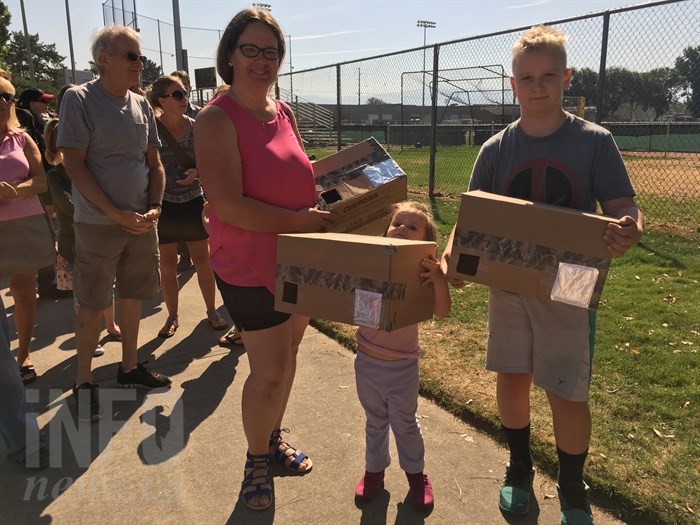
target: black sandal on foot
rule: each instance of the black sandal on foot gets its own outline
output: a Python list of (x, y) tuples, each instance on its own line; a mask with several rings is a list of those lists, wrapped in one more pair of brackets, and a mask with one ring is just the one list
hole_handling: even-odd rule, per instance
[[(305, 474), (311, 471), (313, 464), (311, 460), (308, 456), (285, 441), (281, 437), (281, 432), (289, 433), (290, 429), (278, 429), (273, 431), (269, 443), (270, 453), (280, 465), (293, 472), (301, 474)], [(301, 466), (306, 459), (306, 467)]]
[(224, 346), (228, 345), (232, 345), (236, 346), (239, 345), (243, 345), (243, 341), (241, 335), (234, 326), (223, 336), (218, 340), (218, 344)]
[(176, 316), (168, 316), (164, 325), (162, 329), (158, 333), (159, 338), (169, 338), (175, 335), (175, 333), (179, 326), (178, 317)]
[[(272, 482), (269, 473), (269, 456), (265, 455), (252, 455), (247, 451), (244, 475), (244, 479), (242, 483), (241, 494), (244, 503), (249, 509), (257, 511), (263, 511), (269, 508), (273, 501), (273, 497)], [(267, 497), (267, 503), (260, 503), (266, 499)], [(257, 505), (253, 500), (257, 497)]]
[(31, 383), (36, 380), (38, 376), (36, 372), (35, 367), (31, 364), (27, 365), (19, 366), (20, 373), (22, 380), (23, 384), (26, 385)]

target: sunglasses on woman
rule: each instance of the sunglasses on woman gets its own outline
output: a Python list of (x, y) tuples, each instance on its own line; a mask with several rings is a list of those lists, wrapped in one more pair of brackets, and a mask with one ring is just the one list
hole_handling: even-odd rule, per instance
[(189, 98), (189, 93), (186, 92), (181, 90), (176, 90), (169, 94), (163, 95), (163, 98), (170, 97), (177, 101), (181, 101), (185, 99), (185, 98)]
[(11, 104), (15, 102), (15, 95), (10, 93), (0, 93), (0, 98), (6, 102), (7, 104)]
[(143, 55), (139, 55), (135, 53), (131, 52), (125, 52), (123, 53), (109, 53), (112, 55), (122, 56), (126, 57), (129, 61), (133, 62), (140, 61), (145, 64), (147, 57)]
[(271, 61), (278, 60), (280, 55), (280, 51), (276, 48), (260, 48), (254, 45), (237, 45), (236, 48), (240, 49), (243, 55), (248, 58), (255, 58), (262, 52), (264, 58)]

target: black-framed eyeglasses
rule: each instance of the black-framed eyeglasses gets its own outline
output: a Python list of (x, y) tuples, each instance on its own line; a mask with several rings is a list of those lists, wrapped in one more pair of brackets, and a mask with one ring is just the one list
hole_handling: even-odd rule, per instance
[(278, 60), (280, 56), (280, 51), (276, 48), (260, 48), (254, 45), (239, 45), (234, 48), (238, 48), (245, 57), (250, 58), (255, 58), (262, 52), (265, 59), (272, 61)]
[(146, 63), (147, 57), (143, 55), (139, 55), (135, 53), (131, 52), (125, 52), (123, 53), (109, 53), (112, 55), (122, 56), (126, 57), (128, 61), (135, 62), (140, 60), (142, 63)]
[(185, 91), (180, 90), (176, 90), (169, 94), (167, 94), (162, 96), (163, 98), (170, 97), (177, 101), (181, 101), (187, 98), (189, 98), (189, 94)]
[(0, 93), (0, 98), (6, 102), (7, 104), (11, 104), (15, 102), (16, 100), (15, 95), (11, 93)]

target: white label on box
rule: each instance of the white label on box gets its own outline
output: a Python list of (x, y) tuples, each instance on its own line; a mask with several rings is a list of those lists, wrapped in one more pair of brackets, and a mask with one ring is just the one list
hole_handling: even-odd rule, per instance
[(584, 308), (588, 308), (595, 288), (599, 273), (598, 268), (560, 262), (557, 273), (550, 296), (552, 300)]
[(355, 296), (354, 323), (359, 326), (364, 326), (372, 328), (378, 328), (381, 320), (382, 294), (365, 290), (355, 289)]

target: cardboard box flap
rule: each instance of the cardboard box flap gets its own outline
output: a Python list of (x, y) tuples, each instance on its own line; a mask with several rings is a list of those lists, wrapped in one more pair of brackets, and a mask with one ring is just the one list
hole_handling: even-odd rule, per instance
[[(542, 260), (547, 247), (554, 251), (564, 253), (568, 252), (603, 259), (612, 259), (602, 236), (608, 223), (618, 223), (617, 219), (578, 210), (527, 201), (476, 190), (463, 194), (459, 220), (457, 228), (462, 230), (462, 235), (477, 234), (461, 227), (459, 223), (466, 224), (479, 223), (479, 234), (485, 234), (499, 242), (503, 239), (511, 239), (515, 236), (525, 242), (511, 247), (513, 252), (534, 250), (543, 252)], [(512, 222), (514, 206), (527, 206), (527, 221)]]

